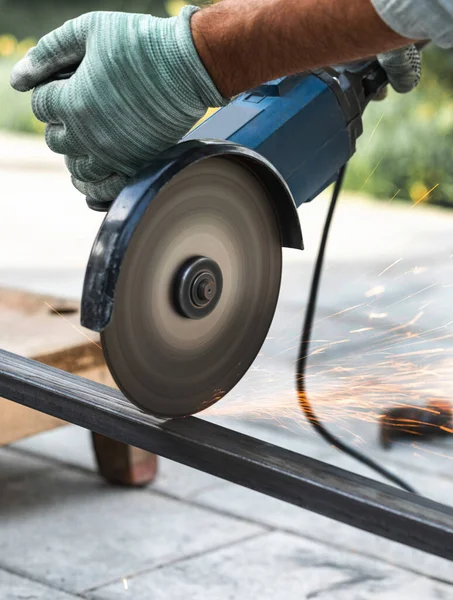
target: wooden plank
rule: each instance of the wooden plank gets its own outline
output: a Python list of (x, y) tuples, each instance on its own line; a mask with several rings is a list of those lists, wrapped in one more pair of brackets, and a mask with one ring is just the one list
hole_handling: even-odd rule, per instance
[[(76, 374), (96, 382), (115, 387), (105, 362), (98, 335), (80, 326), (79, 302), (18, 291), (2, 289), (0, 293), (0, 347), (70, 373)], [(157, 457), (147, 452), (94, 434), (93, 442), (100, 473), (109, 482), (132, 486), (140, 486), (151, 482), (156, 474)], [(64, 425), (65, 421), (7, 400), (0, 397), (0, 447), (29, 436)]]
[[(0, 446), (9, 444), (20, 439), (67, 424), (64, 421), (18, 404), (0, 397)], [(77, 373), (89, 379), (107, 385), (112, 386), (112, 380), (105, 366), (83, 371)]]
[[(98, 335), (82, 327), (79, 322), (79, 305), (77, 301), (36, 294), (10, 289), (0, 289), (0, 347), (66, 371), (74, 373), (107, 385), (114, 385), (105, 365)], [(20, 406), (0, 397), (0, 446), (34, 434), (64, 425), (63, 421), (28, 408)]]
[(83, 327), (80, 324), (79, 302), (75, 301), (1, 288), (0, 293), (0, 347), (36, 360), (42, 357), (53, 355), (56, 361), (59, 352), (67, 352), (76, 347), (85, 347), (89, 350), (87, 356), (99, 357), (99, 335)]

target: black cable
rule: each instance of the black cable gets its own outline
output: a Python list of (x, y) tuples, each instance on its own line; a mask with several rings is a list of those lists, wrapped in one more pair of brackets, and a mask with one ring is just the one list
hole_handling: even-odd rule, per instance
[(316, 415), (308, 398), (306, 388), (306, 368), (308, 358), (319, 289), (328, 237), (336, 205), (343, 185), (346, 168), (346, 164), (340, 171), (334, 189), (327, 216), (325, 222), (321, 241), (314, 269), (300, 345), (299, 353), (296, 365), (296, 381), (299, 403), (302, 410), (313, 428), (329, 443), (348, 455), (362, 463), (408, 492), (416, 493), (414, 489), (397, 476), (366, 455), (342, 442), (323, 425)]

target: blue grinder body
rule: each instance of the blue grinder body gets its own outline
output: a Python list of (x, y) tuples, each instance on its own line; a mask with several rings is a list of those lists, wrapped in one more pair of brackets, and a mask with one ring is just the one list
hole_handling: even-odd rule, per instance
[[(355, 152), (357, 138), (362, 132), (362, 113), (372, 94), (372, 89), (379, 89), (384, 80), (379, 75), (379, 68), (375, 62), (359, 66), (301, 74), (274, 80), (238, 96), (227, 106), (217, 112), (188, 134), (184, 139), (219, 139), (239, 144), (257, 152), (271, 162), (285, 180), (291, 191), (297, 206), (311, 200), (336, 179), (339, 170)], [(376, 85), (366, 87), (367, 78)]]

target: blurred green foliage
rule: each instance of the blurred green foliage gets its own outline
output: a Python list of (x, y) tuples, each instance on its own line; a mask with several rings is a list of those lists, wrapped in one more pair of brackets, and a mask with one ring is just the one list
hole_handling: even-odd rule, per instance
[(14, 56), (0, 59), (0, 129), (18, 132), (31, 133), (44, 133), (44, 124), (40, 123), (33, 115), (30, 106), (30, 94), (19, 94), (12, 89), (9, 84), (9, 75), (16, 58)]
[(422, 82), (417, 90), (407, 95), (399, 95), (391, 91), (387, 100), (371, 104), (366, 112), (364, 133), (358, 144), (357, 152), (350, 165), (346, 183), (349, 189), (361, 191), (389, 200), (395, 196), (400, 199), (408, 199), (415, 203), (424, 202), (453, 205), (453, 54), (431, 47), (424, 55), (424, 70)]
[[(384, 199), (408, 199), (415, 203), (430, 202), (453, 205), (453, 53), (430, 47), (424, 54), (424, 72), (422, 82), (417, 91), (401, 97), (391, 91), (387, 100), (371, 104), (364, 117), (364, 133), (358, 144), (358, 150), (349, 167), (346, 184), (349, 189), (371, 194)], [(118, 10), (130, 12), (142, 12), (162, 16), (177, 14), (184, 4), (183, 0), (78, 0), (68, 3), (56, 0), (0, 0), (1, 23), (0, 30), (0, 129), (41, 134), (45, 127), (31, 115), (29, 94), (18, 94), (9, 87), (9, 74), (13, 65), (37, 39), (66, 20), (92, 10)]]
[(70, 1), (54, 0), (0, 0), (0, 34), (10, 33), (20, 40), (29, 37), (38, 39), (49, 31), (59, 26), (66, 20), (94, 10), (104, 10), (147, 13), (159, 16), (167, 16), (165, 0), (74, 0)]

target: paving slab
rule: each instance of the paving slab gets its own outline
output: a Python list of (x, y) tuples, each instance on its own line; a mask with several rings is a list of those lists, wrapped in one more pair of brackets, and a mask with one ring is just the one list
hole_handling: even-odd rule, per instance
[(42, 584), (8, 572), (0, 569), (0, 596), (2, 600), (74, 600), (76, 596), (49, 587)]
[(52, 461), (60, 463), (90, 471), (97, 472), (97, 466), (91, 443), (91, 433), (83, 428), (72, 425), (62, 427), (51, 430), (17, 441), (10, 445), (10, 449), (13, 451), (25, 452), (29, 455), (41, 456)]
[(453, 588), (417, 576), (413, 577), (396, 568), (383, 565), (347, 552), (343, 552), (287, 534), (273, 533), (214, 552), (209, 555), (182, 561), (154, 571), (129, 578), (127, 582), (117, 581), (106, 587), (92, 592), (89, 597), (98, 600), (117, 600), (130, 597), (136, 600), (187, 600), (206, 600), (236, 600), (247, 599), (274, 600), (278, 598), (294, 600), (322, 598), (328, 600), (365, 600), (380, 599), (391, 600), (438, 599), (448, 600), (453, 598)]
[(0, 448), (0, 488), (9, 481), (37, 475), (44, 471), (51, 469), (54, 465), (50, 462), (43, 459), (38, 456), (24, 456), (16, 453), (6, 448)]
[(59, 469), (50, 473), (46, 472), (39, 477), (3, 485), (0, 497), (0, 567), (13, 570), (70, 592), (79, 592), (128, 573), (159, 565), (243, 539), (261, 532), (262, 528), (175, 501), (155, 494), (104, 485), (91, 476), (66, 469)]

